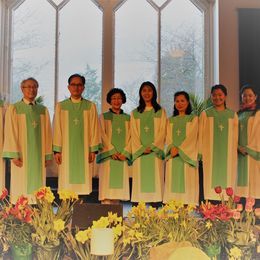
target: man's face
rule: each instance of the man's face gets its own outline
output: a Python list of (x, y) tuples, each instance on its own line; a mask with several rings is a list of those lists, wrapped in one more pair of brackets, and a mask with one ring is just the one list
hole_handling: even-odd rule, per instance
[(28, 80), (24, 82), (24, 83), (21, 87), (21, 88), (24, 98), (30, 101), (32, 101), (36, 98), (38, 91), (38, 87), (35, 81), (31, 80)]
[(70, 85), (69, 83), (68, 88), (70, 92), (72, 98), (77, 98), (75, 99), (81, 98), (83, 92), (85, 88), (80, 77), (73, 77), (71, 80)]

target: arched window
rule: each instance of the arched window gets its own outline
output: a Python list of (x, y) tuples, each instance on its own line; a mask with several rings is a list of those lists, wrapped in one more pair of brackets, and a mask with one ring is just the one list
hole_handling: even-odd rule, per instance
[(173, 93), (178, 90), (183, 89), (203, 97), (206, 88), (213, 80), (210, 71), (210, 36), (210, 9), (213, 5), (207, 0), (1, 0), (0, 5), (1, 10), (0, 39), (0, 81), (1, 97), (10, 102), (16, 102), (21, 98), (20, 83), (23, 79), (31, 76), (36, 78), (40, 83), (39, 94), (44, 98), (43, 102), (53, 114), (55, 103), (69, 96), (67, 89), (67, 78), (74, 73), (80, 73), (86, 76), (86, 86), (85, 97), (96, 102), (99, 112), (107, 108), (106, 99), (106, 94), (110, 88), (115, 87), (123, 88), (127, 94), (127, 102), (123, 107), (128, 113), (138, 104), (138, 90), (142, 82), (148, 80), (153, 82), (157, 87), (160, 101), (170, 115), (172, 109)]

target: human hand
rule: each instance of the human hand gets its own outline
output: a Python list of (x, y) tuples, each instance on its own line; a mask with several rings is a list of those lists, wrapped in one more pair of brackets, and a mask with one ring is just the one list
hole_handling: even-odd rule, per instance
[(60, 153), (55, 153), (54, 156), (56, 162), (59, 166), (62, 162), (62, 154)]
[(16, 166), (21, 168), (23, 166), (23, 162), (21, 158), (15, 158), (11, 160)]

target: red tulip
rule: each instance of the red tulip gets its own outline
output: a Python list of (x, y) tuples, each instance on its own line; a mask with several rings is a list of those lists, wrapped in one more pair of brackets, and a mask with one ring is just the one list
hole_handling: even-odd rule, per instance
[(233, 188), (231, 187), (227, 187), (226, 190), (226, 194), (231, 197), (232, 196), (234, 192), (233, 193)]
[(215, 191), (218, 195), (219, 194), (223, 191), (222, 190), (221, 186), (217, 186), (216, 188), (215, 186)]

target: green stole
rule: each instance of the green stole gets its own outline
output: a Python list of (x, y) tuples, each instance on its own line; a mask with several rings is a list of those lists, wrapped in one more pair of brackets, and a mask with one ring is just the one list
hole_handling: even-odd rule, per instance
[(3, 107), (4, 103), (1, 99), (0, 102), (0, 107)]
[(227, 187), (227, 175), (228, 153), (228, 145), (229, 119), (234, 119), (234, 112), (229, 109), (226, 109), (222, 111), (218, 111), (214, 108), (211, 108), (205, 111), (208, 117), (213, 117), (213, 151), (212, 174), (212, 178), (211, 187), (214, 188), (218, 186), (225, 188)]
[[(185, 179), (184, 166), (184, 162), (180, 155), (176, 157), (171, 159), (172, 169), (171, 175), (172, 175), (171, 187), (171, 191), (175, 193), (185, 193)], [(179, 116), (171, 117), (169, 123), (173, 125), (172, 130), (172, 135), (173, 145), (174, 147), (178, 147), (182, 144), (186, 137), (186, 127), (187, 123), (191, 121), (194, 117), (193, 115), (187, 115), (183, 116)]]
[[(150, 154), (143, 154), (140, 158), (140, 172), (141, 192), (146, 193), (151, 193), (155, 192), (155, 156), (156, 156), (155, 152), (151, 152)], [(157, 117), (161, 117), (162, 111), (163, 110), (160, 110), (155, 113), (153, 109), (149, 111), (144, 111), (143, 113), (139, 113), (136, 111), (134, 112), (134, 116), (140, 119), (140, 140), (142, 144), (145, 148), (151, 146), (154, 140), (154, 118)]]
[[(248, 120), (253, 113), (252, 111), (245, 111), (239, 115), (239, 145), (246, 147), (248, 143)], [(237, 185), (240, 186), (247, 186), (248, 184), (248, 156), (243, 155), (240, 153), (238, 153), (238, 176)]]
[[(104, 118), (105, 120), (109, 120), (111, 121), (112, 129), (112, 138), (111, 142), (117, 152), (121, 153), (124, 151), (126, 136), (126, 126), (125, 122), (130, 120), (130, 119), (129, 115), (123, 113), (121, 114), (117, 114), (110, 112), (106, 112), (108, 113), (104, 113)], [(109, 187), (112, 189), (122, 189), (123, 187), (124, 171), (124, 161), (117, 160), (113, 160), (111, 157), (110, 162), (110, 170)]]
[[(88, 152), (85, 152), (84, 145), (84, 124), (88, 122), (84, 122), (84, 111), (89, 110), (91, 106), (90, 102), (84, 99), (77, 103), (73, 103), (69, 98), (61, 103), (61, 109), (68, 111), (68, 121), (69, 151), (69, 184), (85, 184), (85, 160), (88, 160)], [(90, 127), (92, 126), (87, 126)]]
[(41, 187), (43, 185), (42, 180), (42, 141), (41, 143), (42, 137), (42, 128), (40, 115), (45, 115), (45, 107), (41, 105), (35, 104), (37, 105), (27, 105), (22, 101), (14, 104), (14, 106), (18, 115), (25, 115), (26, 119), (27, 139), (27, 162), (23, 162), (27, 167), (27, 193), (30, 194)]

